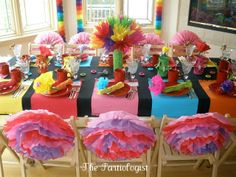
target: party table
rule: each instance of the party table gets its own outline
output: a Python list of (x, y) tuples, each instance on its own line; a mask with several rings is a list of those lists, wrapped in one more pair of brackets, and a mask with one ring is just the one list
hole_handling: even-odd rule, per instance
[[(99, 97), (93, 94), (96, 90), (96, 82), (105, 68), (108, 72), (107, 78), (113, 79), (113, 70), (110, 68), (98, 67), (98, 57), (93, 57), (90, 66), (80, 67), (79, 73), (85, 73), (87, 76), (79, 76), (75, 81), (82, 80), (82, 85), (79, 93), (75, 99), (70, 100), (69, 96), (59, 97), (46, 97), (41, 95), (35, 94), (32, 85), (27, 89), (25, 91), (16, 103), (12, 98), (7, 102), (4, 101), (4, 96), (0, 96), (0, 105), (7, 104), (9, 108), (15, 104), (21, 105), (21, 108), (9, 111), (1, 106), (0, 110), (0, 114), (8, 114), (17, 112), (28, 109), (46, 109), (59, 114), (63, 117), (67, 118), (71, 115), (84, 116), (86, 115), (91, 116), (96, 116), (104, 111), (121, 110), (125, 109), (127, 111), (138, 115), (139, 116), (148, 116), (153, 115), (157, 117), (162, 117), (163, 113), (173, 117), (178, 117), (182, 115), (189, 115), (199, 113), (204, 113), (209, 111), (216, 111), (224, 114), (226, 112), (236, 116), (236, 110), (232, 109), (225, 111), (221, 109), (212, 109), (212, 103), (221, 98), (217, 96), (213, 99), (210, 93), (208, 93), (206, 89), (198, 80), (207, 80), (202, 76), (195, 76), (191, 70), (189, 77), (193, 85), (193, 92), (192, 96), (186, 95), (180, 97), (160, 95), (154, 96), (149, 90), (149, 80), (156, 75), (156, 69), (150, 70), (140, 65), (136, 74), (136, 78), (138, 82), (137, 92), (134, 99), (129, 100), (124, 97), (122, 98), (111, 97), (103, 95), (103, 97), (109, 100), (109, 104), (102, 101), (102, 97)], [(28, 79), (33, 79), (39, 76), (36, 67), (31, 67), (32, 74)], [(49, 70), (53, 71), (57, 69), (54, 59), (49, 66)], [(236, 99), (232, 98), (231, 102), (226, 104), (236, 105)], [(142, 72), (146, 75), (143, 77), (139, 76), (138, 72)], [(95, 74), (91, 73), (91, 70), (97, 70)], [(14, 65), (14, 59), (11, 60), (11, 65)], [(181, 66), (177, 67), (181, 70)], [(210, 78), (215, 80), (215, 77)], [(113, 103), (120, 103), (118, 104), (112, 104)], [(130, 103), (133, 107), (129, 106)], [(128, 74), (126, 78), (129, 78)]]

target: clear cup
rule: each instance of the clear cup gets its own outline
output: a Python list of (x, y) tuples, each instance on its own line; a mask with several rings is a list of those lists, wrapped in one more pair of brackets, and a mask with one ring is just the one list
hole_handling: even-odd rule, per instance
[(18, 61), (20, 58), (22, 47), (22, 45), (20, 44), (16, 44), (15, 46), (14, 44), (13, 51), (14, 55)]

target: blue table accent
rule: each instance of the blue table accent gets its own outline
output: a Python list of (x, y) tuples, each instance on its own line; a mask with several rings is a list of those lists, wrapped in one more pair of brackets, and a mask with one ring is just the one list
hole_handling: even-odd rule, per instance
[(160, 94), (156, 96), (151, 92), (152, 102), (152, 109), (151, 114), (158, 118), (162, 118), (164, 116), (162, 115), (167, 115), (168, 117), (177, 118), (184, 115), (192, 115), (197, 113), (199, 100), (193, 89), (191, 89), (191, 96), (187, 95), (179, 96), (168, 96), (164, 94)]
[(91, 65), (91, 61), (92, 63), (93, 56), (88, 56), (88, 57), (86, 61), (82, 61), (80, 64), (80, 67), (90, 67)]

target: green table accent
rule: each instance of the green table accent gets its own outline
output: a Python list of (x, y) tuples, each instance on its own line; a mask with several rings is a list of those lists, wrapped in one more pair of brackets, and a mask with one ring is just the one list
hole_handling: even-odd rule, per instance
[(123, 56), (122, 51), (116, 49), (115, 51), (114, 49), (113, 56), (113, 71), (115, 71), (115, 70), (123, 67)]
[(166, 55), (164, 54), (159, 57), (157, 67), (156, 65), (157, 73), (162, 77), (166, 77), (168, 73), (169, 68), (170, 70), (169, 63), (169, 57)]
[(173, 86), (165, 87), (164, 92), (165, 93), (173, 92), (174, 91), (178, 91), (184, 88), (192, 88), (192, 82), (189, 80), (185, 81), (187, 82), (183, 82)]

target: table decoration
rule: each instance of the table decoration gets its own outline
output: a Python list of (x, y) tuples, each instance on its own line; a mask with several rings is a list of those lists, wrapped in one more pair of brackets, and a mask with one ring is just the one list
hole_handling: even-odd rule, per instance
[(95, 28), (95, 30), (91, 36), (90, 47), (94, 49), (103, 48), (105, 48), (106, 52), (114, 52), (113, 55), (113, 66), (114, 70), (118, 68), (122, 68), (123, 67), (123, 63), (122, 59), (123, 53), (126, 53), (132, 46), (137, 44), (144, 39), (142, 31), (140, 26), (134, 20), (127, 17), (121, 17), (117, 18), (113, 17), (108, 17), (107, 20), (100, 22)]
[(11, 79), (7, 81), (0, 82), (0, 93), (5, 94), (6, 94), (10, 93), (19, 88), (22, 78), (22, 74), (20, 70), (18, 69), (13, 69), (10, 73)]
[(125, 71), (122, 69), (116, 69), (114, 72), (114, 80), (116, 83), (119, 82), (124, 82), (125, 80)]
[(9, 66), (7, 62), (0, 62), (0, 78), (4, 78), (3, 79), (7, 77), (9, 75), (10, 71), (9, 70)]
[(46, 56), (42, 55), (37, 55), (36, 58), (36, 65), (38, 69), (38, 73), (40, 74), (44, 73), (48, 71), (48, 60)]
[(158, 62), (156, 66), (157, 72), (161, 77), (166, 77), (169, 69), (170, 69), (170, 67), (169, 63), (170, 59), (167, 55), (167, 54), (169, 50), (169, 48), (167, 47), (163, 47), (162, 49), (162, 53), (159, 57)]
[(53, 45), (60, 44), (64, 44), (63, 38), (56, 32), (52, 31), (48, 32), (44, 32), (37, 35), (34, 40), (34, 43), (39, 44), (46, 44)]
[(64, 63), (62, 68), (66, 70), (70, 75), (71, 78), (72, 76), (75, 80), (78, 76), (78, 72), (80, 67), (81, 60), (80, 59), (76, 59), (78, 58), (73, 56), (69, 56), (64, 58)]
[(63, 0), (56, 0), (57, 8), (57, 20), (58, 32), (65, 42), (65, 32), (64, 17), (63, 2)]
[(186, 46), (190, 44), (196, 45), (195, 44), (195, 43), (200, 41), (200, 42), (202, 41), (199, 37), (198, 35), (191, 31), (187, 30), (183, 30), (181, 31), (176, 33), (172, 38), (170, 42), (173, 45), (182, 45)]
[(212, 153), (218, 150), (228, 143), (231, 134), (235, 128), (233, 124), (230, 119), (226, 118), (222, 115), (217, 113), (207, 113), (205, 114), (198, 114), (191, 116), (183, 116), (172, 122), (171, 122), (163, 129), (164, 137), (167, 143), (178, 152), (189, 155), (200, 155), (208, 153)]
[[(23, 99), (30, 87), (32, 83), (32, 80), (29, 80), (25, 81), (19, 82), (12, 87), (9, 88), (4, 91), (9, 93), (2, 95), (0, 95), (0, 113), (3, 114), (14, 114), (23, 110), (24, 108), (24, 103)], [(0, 79), (1, 83), (3, 80), (1, 81)]]
[[(119, 83), (115, 83), (113, 80), (110, 80), (106, 88), (103, 89), (103, 91), (98, 89), (96, 80), (91, 99), (91, 114), (95, 116), (97, 116), (101, 113), (117, 110), (123, 110), (130, 113), (138, 115), (139, 94), (134, 94), (132, 99), (127, 99), (126, 97), (129, 93), (131, 90), (131, 86), (129, 86), (129, 83)], [(107, 89), (105, 89), (111, 87), (115, 90)], [(100, 91), (104, 94), (98, 94)], [(116, 84), (118, 84), (118, 89), (116, 85)], [(135, 90), (138, 87), (134, 87)], [(120, 88), (119, 87), (119, 86), (124, 86)], [(115, 89), (114, 87), (115, 84)]]
[(10, 117), (5, 125), (3, 130), (8, 140), (9, 146), (19, 153), (25, 157), (33, 159), (42, 160), (48, 160), (58, 158), (63, 156), (73, 147), (74, 143), (74, 133), (71, 127), (67, 122), (63, 121), (60, 116), (45, 110), (31, 110), (29, 111), (23, 111), (11, 116)]
[(222, 91), (220, 88), (220, 84), (216, 83), (216, 81), (214, 80), (210, 80), (206, 81), (202, 80), (199, 80), (200, 85), (208, 96), (210, 100), (209, 108), (208, 111), (211, 112), (217, 112), (221, 114), (229, 114), (233, 117), (236, 117), (235, 105), (236, 103), (235, 94), (235, 90), (229, 93), (231, 93), (232, 94), (223, 93), (222, 95)]
[(123, 82), (119, 82), (117, 83), (113, 84), (115, 85), (109, 86), (107, 87), (98, 91), (98, 94), (109, 94), (123, 88), (125, 85)]
[(90, 42), (90, 33), (86, 32), (80, 32), (76, 34), (71, 37), (68, 43), (71, 44), (89, 44)]
[(55, 80), (53, 78), (53, 72), (51, 71), (49, 72), (47, 72), (42, 74), (34, 80), (33, 89), (34, 89), (36, 93), (43, 94), (48, 94), (50, 91), (52, 87), (52, 86), (55, 82)]
[(200, 53), (198, 55), (194, 55), (194, 60), (195, 60), (193, 73), (197, 75), (200, 75), (204, 73), (204, 70), (207, 66), (209, 60), (210, 59), (204, 56), (206, 51), (210, 49), (209, 44), (208, 46), (205, 42), (197, 41), (195, 44), (198, 52)]
[(100, 114), (99, 118), (89, 122), (86, 128), (81, 131), (82, 136), (84, 145), (91, 151), (99, 157), (103, 159), (114, 160), (123, 160), (135, 158), (138, 158), (154, 145), (155, 141), (156, 141), (155, 134), (152, 129), (148, 124), (143, 121), (138, 119), (138, 117), (132, 114), (122, 111), (113, 111), (101, 114)]

